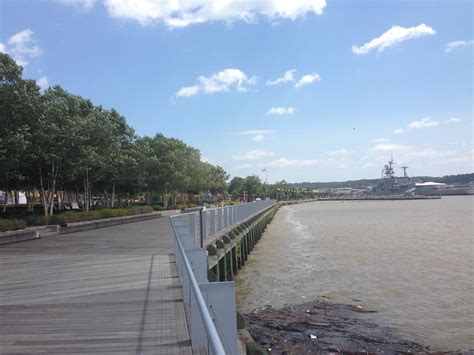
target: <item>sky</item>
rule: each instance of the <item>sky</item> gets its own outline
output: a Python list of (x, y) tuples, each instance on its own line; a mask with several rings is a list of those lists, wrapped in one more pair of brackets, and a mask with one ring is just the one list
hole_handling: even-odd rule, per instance
[(383, 166), (393, 153), (397, 174), (402, 174), (401, 165), (409, 166), (408, 174), (437, 176), (473, 172), (473, 1), (361, 1), (301, 0), (233, 1), (75, 0), (0, 0), (0, 51), (8, 53), (24, 68), (24, 77), (35, 79), (42, 88), (59, 85), (70, 92), (90, 99), (97, 105), (117, 109), (140, 136), (160, 133), (180, 139), (201, 151), (203, 160), (222, 166), (232, 177), (255, 174), (265, 180), (265, 168), (269, 182), (335, 181), (379, 177)]

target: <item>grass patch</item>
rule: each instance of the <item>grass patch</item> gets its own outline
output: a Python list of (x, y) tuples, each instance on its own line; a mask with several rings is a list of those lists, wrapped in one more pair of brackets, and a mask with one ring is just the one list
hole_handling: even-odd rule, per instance
[(0, 219), (0, 232), (10, 231), (22, 229), (26, 228), (26, 222), (22, 220), (14, 219)]

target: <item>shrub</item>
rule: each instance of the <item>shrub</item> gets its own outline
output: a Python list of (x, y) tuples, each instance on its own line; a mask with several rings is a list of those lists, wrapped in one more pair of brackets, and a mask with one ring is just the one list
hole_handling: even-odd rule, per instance
[(0, 232), (17, 230), (26, 228), (26, 222), (22, 220), (14, 219), (0, 219)]
[(136, 206), (138, 207), (120, 208), (115, 209), (109, 208), (94, 210), (88, 212), (76, 211), (67, 211), (58, 215), (56, 215), (45, 217), (43, 216), (36, 219), (36, 225), (56, 224), (65, 225), (69, 223), (96, 220), (100, 219), (127, 216), (148, 213), (152, 212), (153, 208), (149, 206)]

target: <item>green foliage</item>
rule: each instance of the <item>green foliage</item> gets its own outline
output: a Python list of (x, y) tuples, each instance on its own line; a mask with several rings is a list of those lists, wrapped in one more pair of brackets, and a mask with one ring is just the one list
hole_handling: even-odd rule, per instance
[(106, 218), (121, 217), (153, 212), (153, 208), (149, 206), (139, 206), (135, 207), (112, 209), (108, 208), (89, 211), (88, 212), (70, 211), (65, 212), (58, 215), (50, 216), (43, 216), (35, 220), (35, 225), (46, 225), (50, 224), (65, 225), (68, 223), (97, 220)]
[(45, 215), (52, 214), (55, 194), (59, 191), (72, 191), (83, 196), (86, 211), (92, 208), (93, 196), (102, 195), (110, 206), (114, 202), (113, 196), (135, 196), (145, 192), (151, 204), (151, 195), (159, 193), (167, 201), (170, 194), (174, 204), (176, 192), (187, 192), (210, 191), (214, 193), (226, 191), (228, 175), (222, 168), (202, 161), (200, 152), (177, 139), (158, 134), (153, 137), (138, 137), (123, 117), (115, 109), (107, 110), (100, 106), (95, 106), (91, 101), (70, 93), (57, 86), (41, 92), (35, 81), (22, 79), (22, 69), (6, 54), (0, 52), (0, 167), (0, 191), (40, 191)]
[(0, 219), (0, 232), (10, 231), (22, 229), (26, 228), (26, 222), (22, 220), (12, 219)]
[(246, 192), (249, 198), (250, 199), (254, 199), (258, 197), (262, 196), (265, 190), (264, 186), (259, 177), (254, 175), (244, 178), (238, 177), (234, 177), (231, 181), (229, 187), (229, 193), (236, 195), (241, 196)]

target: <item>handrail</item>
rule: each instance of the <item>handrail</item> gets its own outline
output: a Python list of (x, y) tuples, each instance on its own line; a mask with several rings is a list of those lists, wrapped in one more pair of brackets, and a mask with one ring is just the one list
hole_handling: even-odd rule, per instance
[(201, 315), (208, 337), (211, 347), (215, 354), (222, 355), (226, 354), (223, 344), (205, 301), (203, 297), (200, 289), (191, 266), (187, 257), (184, 249), (176, 231), (173, 223), (171, 223), (176, 242), (183, 260), (186, 271), (189, 277), (190, 283), (196, 299), (199, 311)]
[[(224, 312), (225, 318), (220, 318), (222, 314), (218, 313), (214, 318), (211, 313), (214, 309), (224, 307), (228, 310), (229, 305), (215, 299), (215, 296), (225, 290), (230, 290), (233, 298), (235, 291), (233, 284), (226, 288), (215, 287), (203, 279), (201, 285), (205, 285), (208, 297), (214, 301), (205, 300), (198, 279), (204, 278), (203, 273), (207, 269), (207, 264), (202, 257), (206, 255), (206, 249), (201, 249), (196, 244), (196, 217), (200, 217), (198, 222), (200, 229), (201, 248), (206, 237), (224, 233), (230, 228), (275, 205), (276, 200), (266, 200), (243, 204), (207, 209), (201, 212), (192, 211), (170, 216), (171, 225), (175, 240), (175, 249), (178, 273), (184, 291), (184, 303), (193, 308), (198, 308), (197, 312), (190, 309), (191, 319), (190, 331), (192, 342), (196, 342), (195, 346), (204, 345), (206, 341), (207, 353), (221, 355), (230, 354), (237, 355), (237, 336), (236, 329), (231, 329), (218, 322), (235, 322), (228, 313)], [(197, 324), (192, 323), (195, 315)], [(196, 275), (193, 266), (198, 267)]]

